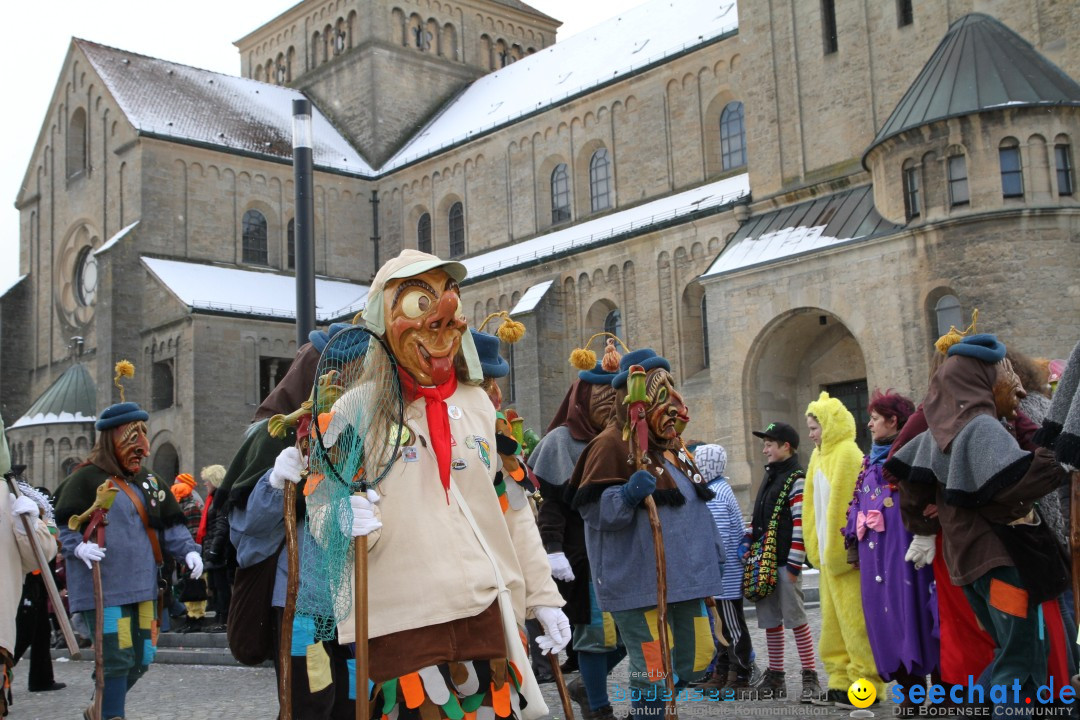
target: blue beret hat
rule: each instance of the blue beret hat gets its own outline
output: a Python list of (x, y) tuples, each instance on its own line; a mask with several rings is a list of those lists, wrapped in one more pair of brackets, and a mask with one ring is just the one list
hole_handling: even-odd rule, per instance
[(1006, 346), (992, 334), (976, 334), (964, 338), (950, 347), (947, 353), (949, 357), (958, 355), (975, 358), (991, 364), (1001, 361), (1006, 356)]
[(147, 421), (149, 417), (148, 413), (141, 409), (135, 402), (124, 402), (109, 406), (100, 413), (94, 428), (99, 431), (115, 428), (134, 421)]
[(319, 330), (314, 330), (309, 333), (309, 340), (321, 354), (332, 337), (345, 328), (350, 327), (350, 323), (332, 323), (327, 331)]
[(498, 337), (469, 328), (473, 339), (484, 377), (500, 378), (508, 375), (510, 371), (509, 363), (499, 354), (500, 342)]
[(612, 387), (618, 389), (624, 387), (629, 374), (629, 367), (636, 365), (640, 365), (647, 371), (657, 368), (661, 368), (670, 372), (670, 365), (668, 361), (650, 348), (644, 348), (624, 354), (620, 363), (620, 372), (612, 378)]
[(581, 370), (578, 374), (579, 378), (583, 381), (593, 385), (606, 385), (610, 386), (614, 377), (616, 376), (616, 372), (609, 372), (603, 369), (600, 360), (592, 369), (586, 370)]

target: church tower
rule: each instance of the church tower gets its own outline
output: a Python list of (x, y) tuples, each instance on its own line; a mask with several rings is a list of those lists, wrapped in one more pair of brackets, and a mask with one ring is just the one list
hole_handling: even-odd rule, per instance
[(236, 42), (242, 56), (242, 76), (298, 89), (309, 95), (340, 131), (344, 132), (372, 165), (378, 168), (448, 100), (480, 76), (553, 44), (560, 22), (517, 0), (305, 0)]

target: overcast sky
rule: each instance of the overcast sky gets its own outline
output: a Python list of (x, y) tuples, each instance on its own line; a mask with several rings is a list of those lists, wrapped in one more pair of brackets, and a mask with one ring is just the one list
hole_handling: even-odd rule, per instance
[[(0, 4), (0, 26), (6, 28), (3, 49), (5, 72), (2, 129), (9, 149), (3, 153), (0, 174), (0, 292), (6, 290), (18, 276), (19, 217), (13, 206), (38, 136), (72, 36), (142, 54), (238, 76), (240, 67), (239, 55), (232, 43), (296, 4), (297, 0), (188, 0), (180, 4), (148, 0), (59, 0), (30, 2), (6, 0)], [(644, 0), (528, 0), (533, 7), (564, 22), (557, 37), (564, 39), (640, 3)]]

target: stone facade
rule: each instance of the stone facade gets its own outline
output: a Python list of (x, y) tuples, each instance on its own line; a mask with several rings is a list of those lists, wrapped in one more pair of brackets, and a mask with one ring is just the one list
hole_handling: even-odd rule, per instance
[[(760, 448), (750, 431), (775, 418), (801, 425), (801, 411), (824, 386), (892, 387), (921, 396), (941, 297), (955, 296), (965, 314), (978, 306), (984, 326), (1030, 354), (1064, 356), (1080, 332), (1080, 290), (1076, 248), (1080, 219), (1074, 197), (1056, 194), (1053, 147), (1080, 134), (1076, 108), (1015, 109), (950, 119), (895, 136), (863, 155), (952, 22), (972, 10), (998, 17), (1072, 77), (1080, 77), (1080, 46), (1067, 33), (1080, 23), (1074, 3), (976, 0), (915, 4), (913, 23), (901, 25), (896, 1), (838, 1), (836, 52), (823, 52), (822, 2), (741, 2), (739, 30), (682, 49), (494, 128), (479, 128), (445, 147), (371, 174), (316, 171), (316, 269), (319, 274), (366, 283), (382, 260), (419, 243), (418, 224), (427, 214), (434, 253), (450, 256), (449, 210), (462, 203), (465, 260), (593, 220), (618, 220), (642, 204), (747, 172), (753, 200), (667, 221), (655, 217), (580, 250), (479, 274), (462, 287), (466, 310), (476, 324), (492, 311), (512, 309), (531, 286), (552, 281), (537, 305), (521, 316), (528, 333), (512, 350), (514, 372), (503, 393), (537, 431), (546, 427), (572, 379), (569, 352), (616, 318), (630, 347), (649, 346), (668, 357), (692, 410), (687, 439), (724, 443), (736, 491), (746, 500), (760, 471)], [(287, 226), (294, 213), (291, 166), (260, 157), (137, 134), (74, 44), (64, 65), (21, 196), (20, 271), (28, 276), (0, 300), (2, 411), (10, 423), (70, 364), (70, 336), (81, 335), (99, 387), (99, 407), (117, 399), (111, 384), (113, 361), (129, 356), (140, 370), (128, 396), (150, 406), (171, 378), (172, 402), (153, 411), (151, 437), (155, 470), (227, 462), (260, 398), (297, 349), (294, 327), (237, 309), (213, 311), (186, 306), (146, 270), (141, 255), (243, 267), (242, 221), (255, 208), (267, 219), (269, 269), (287, 273)], [(553, 44), (558, 22), (511, 0), (321, 0), (306, 0), (238, 41), (243, 76), (303, 90), (376, 169), (474, 78)], [(748, 218), (871, 183), (880, 215), (906, 227), (899, 232), (724, 274), (702, 276)], [(735, 101), (745, 107), (746, 162), (726, 168), (721, 119)], [(943, 160), (959, 146), (967, 156), (972, 200), (965, 207), (948, 204)], [(997, 151), (1015, 139), (1023, 159), (1024, 197), (1002, 199)], [(93, 302), (80, 302), (77, 266), (84, 248), (97, 248), (137, 220), (137, 225), (96, 256), (98, 281)], [(901, 181), (906, 162), (920, 167), (925, 209), (908, 223)], [(604, 150), (611, 174), (609, 199), (594, 211), (589, 163)], [(570, 218), (553, 213), (553, 172), (566, 165)], [(42, 438), (24, 438), (40, 472), (50, 472)]]

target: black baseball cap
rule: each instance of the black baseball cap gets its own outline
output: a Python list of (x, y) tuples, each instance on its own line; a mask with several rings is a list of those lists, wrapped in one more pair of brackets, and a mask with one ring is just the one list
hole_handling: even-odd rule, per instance
[(771, 422), (761, 431), (753, 431), (752, 434), (757, 437), (765, 439), (770, 439), (782, 443), (786, 442), (790, 444), (793, 450), (797, 449), (799, 444), (799, 434), (791, 425), (781, 422)]

